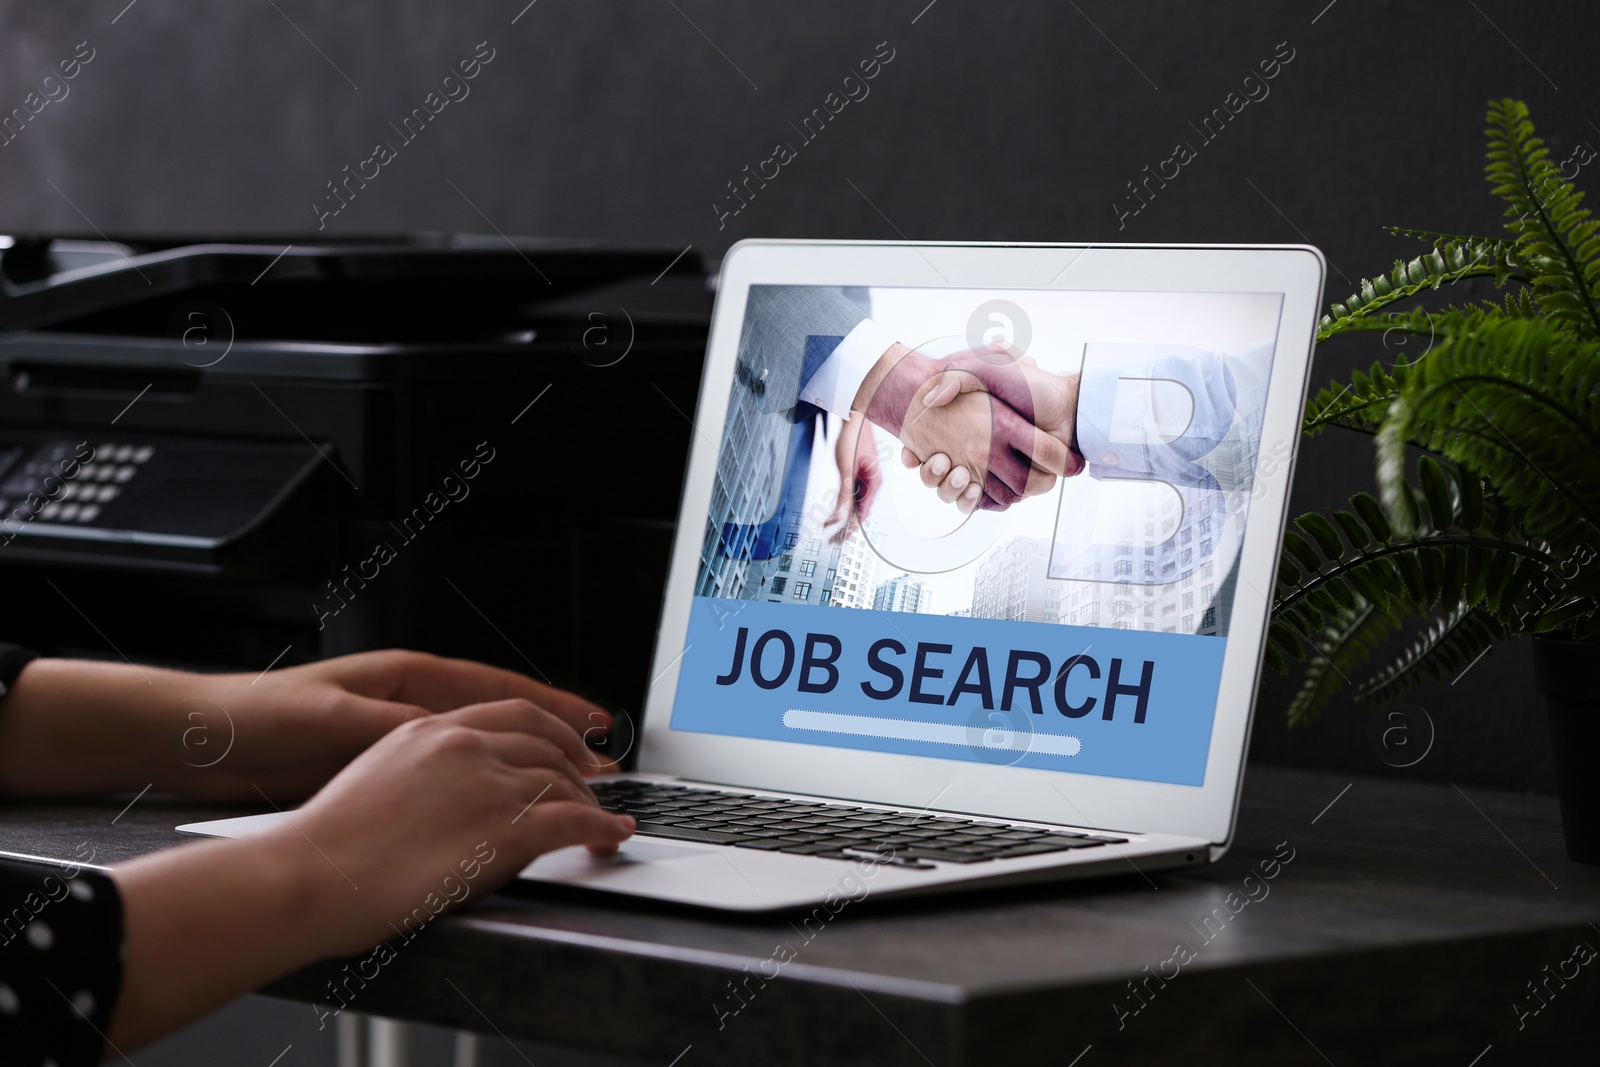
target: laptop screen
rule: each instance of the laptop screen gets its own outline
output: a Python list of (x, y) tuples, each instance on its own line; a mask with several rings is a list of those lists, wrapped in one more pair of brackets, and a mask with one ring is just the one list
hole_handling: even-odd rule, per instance
[(752, 285), (749, 291), (670, 725), (679, 730), (1190, 785), (1203, 784), (1245, 525), (1262, 479), (1288, 460), (1288, 443), (1262, 453), (1261, 425), (1283, 294)]

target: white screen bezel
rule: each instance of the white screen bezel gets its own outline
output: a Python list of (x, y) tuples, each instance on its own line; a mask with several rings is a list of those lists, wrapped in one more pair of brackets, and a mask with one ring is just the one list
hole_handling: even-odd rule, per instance
[[(1196, 837), (1224, 847), (1231, 836), (1284, 525), (1325, 272), (1324, 257), (1312, 246), (1053, 245), (746, 240), (734, 245), (723, 262), (642, 728), (639, 769), (729, 784), (897, 805)], [(1241, 563), (1203, 785), (1191, 786), (673, 730), (671, 721), (680, 665), (748, 293), (751, 284), (1204, 292), (1283, 293), (1283, 304), (1262, 429), (1262, 453), (1286, 442), (1290, 458), (1271, 477), (1259, 478), (1241, 546)]]

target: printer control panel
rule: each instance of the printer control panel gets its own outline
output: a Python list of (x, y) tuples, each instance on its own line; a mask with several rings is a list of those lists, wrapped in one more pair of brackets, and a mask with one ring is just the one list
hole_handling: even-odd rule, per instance
[(60, 430), (39, 432), (0, 427), (0, 543), (10, 554), (127, 552), (140, 545), (171, 553), (204, 553), (231, 545), (279, 517), (307, 495), (304, 490), (331, 460), (307, 441), (135, 434), (104, 436)]
[(0, 515), (22, 518), (15, 514), (19, 508), (36, 522), (82, 526), (109, 525), (101, 516), (127, 490), (156, 454), (157, 444), (106, 441), (96, 444), (56, 440), (27, 451), (12, 445), (0, 454), (0, 463), (6, 467), (0, 482)]

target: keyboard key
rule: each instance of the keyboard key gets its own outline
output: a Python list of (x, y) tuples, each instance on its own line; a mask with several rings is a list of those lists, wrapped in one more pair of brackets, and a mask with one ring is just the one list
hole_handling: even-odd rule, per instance
[(1055, 842), (1020, 845), (994, 854), (996, 858), (1013, 858), (1087, 847), (1096, 847), (1104, 844), (1104, 842), (1081, 839), (1066, 839)]
[(907, 869), (935, 869), (929, 862), (874, 849), (857, 848), (844, 850), (851, 854), (851, 859), (860, 860)]
[(919, 839), (914, 847), (939, 850), (957, 850), (974, 847), (973, 839), (958, 837), (937, 839)]
[(896, 853), (909, 858), (962, 864), (987, 861), (992, 857), (986, 855), (972, 855), (939, 850), (919, 849), (909, 849)]
[(724, 832), (716, 830), (698, 830), (675, 825), (653, 822), (639, 821), (636, 832), (644, 835), (686, 840), (733, 844), (745, 840), (744, 835)]

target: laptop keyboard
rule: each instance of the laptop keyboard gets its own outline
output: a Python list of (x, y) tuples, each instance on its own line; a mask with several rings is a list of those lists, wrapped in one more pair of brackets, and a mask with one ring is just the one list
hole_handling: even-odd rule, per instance
[(936, 863), (969, 864), (1126, 843), (1127, 838), (1062, 830), (1046, 830), (956, 816), (907, 813), (625, 779), (595, 783), (593, 789), (603, 809), (636, 818), (639, 834), (856, 862), (866, 858), (905, 869), (933, 869)]

